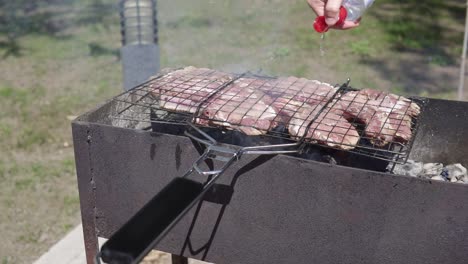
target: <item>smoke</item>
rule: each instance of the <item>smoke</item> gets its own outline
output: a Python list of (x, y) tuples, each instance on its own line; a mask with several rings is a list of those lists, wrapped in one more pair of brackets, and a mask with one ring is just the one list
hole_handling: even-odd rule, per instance
[(209, 67), (236, 73), (248, 71), (271, 75), (298, 74), (298, 66), (291, 67), (293, 52), (293, 41), (288, 33), (288, 25), (292, 22), (286, 6), (299, 4), (288, 1), (260, 1), (234, 0), (218, 1), (196, 0), (192, 1), (172, 0), (170, 1), (158, 1), (159, 26), (162, 63), (163, 67), (177, 67), (191, 65), (202, 67)]
[[(157, 0), (159, 35), (162, 67), (179, 67), (191, 65), (201, 67), (207, 67), (237, 73), (249, 71), (269, 75), (291, 75), (315, 78), (325, 81), (336, 82), (327, 78), (330, 71), (317, 60), (318, 50), (313, 48), (305, 55), (299, 46), (308, 41), (301, 38), (312, 33), (307, 21), (312, 21), (312, 14), (305, 1), (255, 0), (227, 0), (223, 1), (205, 0)], [(62, 38), (72, 36), (80, 27), (89, 26), (111, 31), (120, 40), (119, 0), (42, 0), (34, 1), (24, 0), (12, 1), (0, 0), (0, 33), (5, 36), (10, 36), (12, 54), (20, 54), (20, 48), (15, 41), (19, 37), (30, 34), (42, 34), (53, 37)], [(91, 53), (117, 54), (103, 43), (84, 43), (90, 45)], [(300, 24), (308, 31), (298, 33), (290, 26)], [(114, 48), (121, 46), (116, 42)]]

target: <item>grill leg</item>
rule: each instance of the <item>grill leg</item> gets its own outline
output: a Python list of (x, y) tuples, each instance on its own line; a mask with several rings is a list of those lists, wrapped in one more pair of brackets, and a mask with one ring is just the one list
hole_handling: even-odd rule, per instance
[(94, 259), (98, 251), (98, 239), (96, 231), (94, 219), (95, 219), (94, 210), (94, 202), (91, 197), (93, 196), (90, 190), (87, 190), (92, 188), (88, 184), (84, 183), (83, 177), (78, 179), (79, 184), (80, 198), (80, 202), (82, 218), (82, 223), (84, 239), (85, 249), (87, 264), (93, 264), (95, 263)]
[(92, 227), (85, 226), (85, 224), (83, 224), (83, 229), (84, 239), (86, 258), (86, 263), (89, 264), (94, 264), (96, 255), (97, 254), (99, 245), (98, 244), (98, 239), (96, 233)]
[(95, 176), (92, 172), (92, 165), (90, 162), (90, 147), (91, 141), (87, 140), (92, 137), (92, 131), (88, 127), (72, 125), (75, 149), (75, 153), (78, 188), (79, 192), (80, 205), (82, 221), (84, 240), (87, 263), (92, 264), (94, 263), (94, 259), (98, 251), (98, 241), (95, 223), (95, 191), (94, 178)]
[(172, 264), (188, 264), (188, 260), (187, 258), (172, 254), (171, 253), (172, 260)]

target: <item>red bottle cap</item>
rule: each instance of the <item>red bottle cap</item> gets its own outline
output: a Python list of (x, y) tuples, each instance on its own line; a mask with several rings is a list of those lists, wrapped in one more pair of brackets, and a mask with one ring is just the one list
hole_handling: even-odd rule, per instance
[[(323, 33), (328, 31), (328, 30), (331, 26), (327, 24), (325, 20), (325, 16), (318, 16), (315, 20), (313, 26), (315, 30), (319, 33)], [(331, 25), (334, 26), (342, 26), (344, 23), (346, 19), (347, 15), (347, 10), (342, 6), (341, 5), (339, 15), (339, 19), (336, 23), (335, 25)]]

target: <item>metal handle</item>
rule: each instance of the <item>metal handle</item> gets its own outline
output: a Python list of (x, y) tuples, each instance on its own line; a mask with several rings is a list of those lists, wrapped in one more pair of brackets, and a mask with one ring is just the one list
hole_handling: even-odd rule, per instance
[(138, 263), (166, 234), (178, 221), (191, 206), (194, 202), (204, 191), (204, 187), (202, 183), (179, 177), (173, 180), (121, 228), (102, 246), (100, 254), (101, 259), (106, 263), (116, 264), (133, 263)]
[[(136, 214), (103, 245), (96, 259), (98, 264), (101, 258), (106, 263), (117, 264), (138, 263), (176, 224), (203, 196), (214, 184), (219, 177), (240, 155), (240, 150), (233, 149), (216, 145), (216, 141), (212, 142), (208, 142), (205, 152), (193, 163), (192, 167), (184, 176), (174, 179)], [(215, 170), (203, 170), (200, 165), (208, 160), (216, 160), (223, 163), (219, 169)], [(211, 176), (211, 179), (205, 184), (186, 178), (195, 172), (200, 175)]]
[[(101, 258), (105, 263), (117, 264), (138, 263), (175, 225), (203, 196), (214, 184), (217, 179), (222, 175), (233, 162), (240, 158), (241, 154), (267, 154), (290, 153), (297, 152), (297, 143), (272, 146), (260, 146), (237, 149), (219, 145), (214, 139), (204, 132), (196, 127), (190, 124), (194, 130), (203, 137), (203, 139), (186, 132), (186, 135), (198, 142), (206, 146), (204, 153), (194, 162), (191, 169), (183, 176), (173, 180), (107, 241), (102, 247), (96, 258), (98, 264)], [(200, 166), (208, 160), (215, 160), (222, 163), (218, 169), (204, 170)], [(204, 184), (186, 178), (193, 173), (206, 176), (211, 176), (210, 180)], [(285, 150), (285, 148), (294, 148), (291, 150)]]

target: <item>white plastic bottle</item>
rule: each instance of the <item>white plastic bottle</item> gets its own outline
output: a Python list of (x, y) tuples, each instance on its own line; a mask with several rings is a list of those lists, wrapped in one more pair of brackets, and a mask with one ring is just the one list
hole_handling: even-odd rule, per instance
[[(335, 25), (339, 26), (345, 22), (343, 21), (356, 21), (364, 14), (365, 10), (373, 4), (374, 0), (343, 0), (342, 5), (340, 9), (339, 15), (339, 19)], [(327, 32), (330, 26), (326, 24), (324, 16), (318, 16), (314, 22), (314, 28), (317, 32), (322, 33)]]

